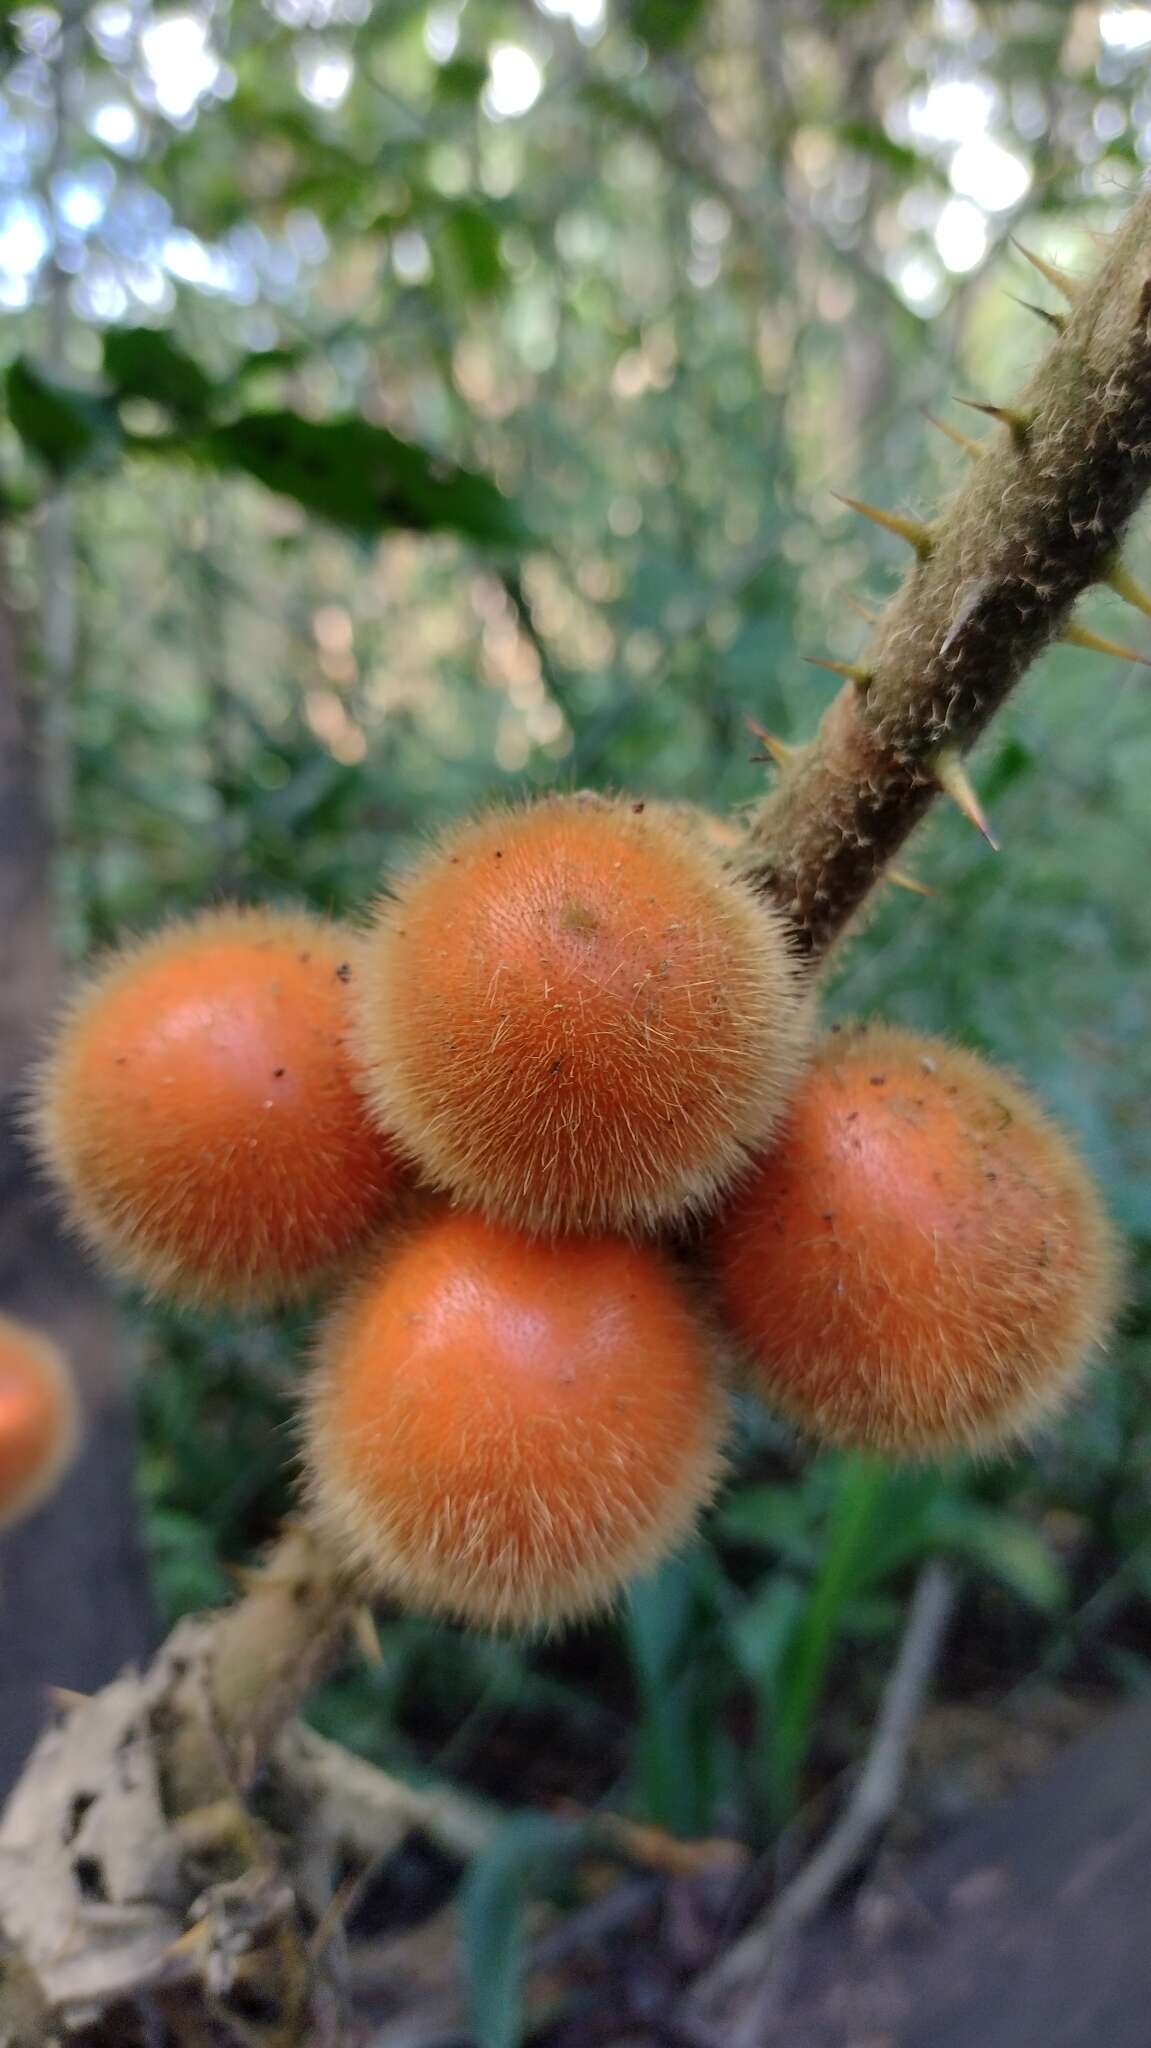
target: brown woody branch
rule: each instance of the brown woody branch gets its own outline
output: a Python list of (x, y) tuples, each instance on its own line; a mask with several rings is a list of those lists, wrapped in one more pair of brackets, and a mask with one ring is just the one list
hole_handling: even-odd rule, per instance
[(1098, 274), (1077, 293), (1058, 338), (938, 521), (922, 530), (913, 567), (879, 623), (873, 649), (827, 711), (813, 744), (801, 751), (754, 820), (748, 859), (753, 880), (789, 915), (802, 953), (819, 958), (852, 918), (940, 789), (940, 758), (964, 755), (1038, 654), (1059, 633), (1079, 595), (1114, 569), (1126, 528), (1151, 480), (1151, 197), (1150, 192), (1136, 201)]
[[(1151, 195), (1137, 201), (1095, 279), (1078, 293), (1061, 333), (1028, 389), (936, 524), (922, 534), (913, 570), (882, 618), (864, 673), (845, 687), (753, 821), (746, 862), (756, 884), (786, 910), (804, 954), (818, 959), (856, 913), (941, 786), (940, 779), (969, 748), (1038, 652), (1058, 633), (1081, 591), (1110, 574), (1132, 514), (1151, 480)], [(355, 1592), (317, 1538), (298, 1528), (285, 1536), (242, 1600), (228, 1613), (183, 1628), (144, 1678), (159, 1804), (171, 1823), (236, 1807), (298, 1706), (339, 1647), (354, 1610)], [(30, 2018), (28, 1972), (0, 1953), (0, 2048), (29, 2048), (50, 2038), (51, 2021), (44, 2005)]]

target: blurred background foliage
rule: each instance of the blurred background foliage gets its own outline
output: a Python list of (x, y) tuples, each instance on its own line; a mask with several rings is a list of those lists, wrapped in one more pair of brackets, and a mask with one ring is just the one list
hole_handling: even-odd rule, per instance
[[(0, 443), (9, 584), (37, 662), (62, 856), (61, 907), (73, 956), (222, 894), (354, 909), (422, 834), (468, 805), (555, 785), (598, 784), (729, 807), (753, 802), (769, 775), (747, 720), (802, 738), (837, 686), (803, 655), (850, 659), (867, 641), (855, 601), (881, 600), (902, 567), (897, 546), (846, 513), (834, 490), (924, 508), (949, 489), (965, 456), (924, 422), (926, 410), (973, 429), (954, 396), (1006, 397), (1047, 338), (1013, 296), (1055, 304), (1008, 237), (1084, 268), (1151, 158), (1151, 7), (956, 0), (364, 0), (64, 0), (5, 11), (0, 46), (0, 277), (7, 407)], [(320, 1724), (381, 1761), (457, 1777), (510, 1804), (611, 1803), (676, 1829), (768, 1839), (861, 1749), (918, 1562), (940, 1551), (963, 1561), (965, 1594), (942, 1686), (951, 1701), (1011, 1703), (1053, 1687), (1087, 1702), (1151, 1682), (1151, 1297), (1145, 1283), (1151, 1234), (1151, 730), (1143, 668), (1067, 647), (1046, 657), (983, 748), (976, 775), (1006, 850), (998, 859), (952, 814), (937, 818), (909, 861), (930, 896), (890, 892), (843, 959), (830, 1004), (946, 1030), (1016, 1065), (1079, 1134), (1132, 1241), (1130, 1307), (1115, 1358), (1071, 1420), (1025, 1457), (936, 1475), (807, 1454), (764, 1414), (745, 1414), (734, 1480), (698, 1546), (637, 1590), (618, 1620), (539, 1647), (479, 1640), (412, 1618), (382, 1620), (383, 1663), (345, 1671), (315, 1707)], [(259, 1325), (179, 1319), (138, 1302), (143, 1501), (166, 1614), (227, 1597), (229, 1569), (266, 1538), (290, 1503), (293, 1413), (308, 1320)], [(1089, 622), (1151, 651), (1144, 621), (1099, 598)]]

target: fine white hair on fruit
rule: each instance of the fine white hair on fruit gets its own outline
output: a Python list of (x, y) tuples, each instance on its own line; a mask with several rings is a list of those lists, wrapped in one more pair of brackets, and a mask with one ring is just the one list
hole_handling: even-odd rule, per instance
[(708, 1207), (771, 1134), (801, 1068), (812, 1007), (782, 917), (730, 871), (708, 834), (685, 830), (671, 808), (579, 796), (552, 796), (516, 809), (492, 810), (450, 831), (393, 884), (365, 941), (354, 1004), (356, 1045), (374, 1112), (432, 1182), (488, 1213), (534, 1231), (651, 1228)]
[(830, 1034), (812, 1058), (780, 1134), (713, 1222), (712, 1257), (719, 1307), (763, 1397), (818, 1440), (914, 1459), (992, 1449), (1027, 1435), (1068, 1403), (1115, 1320), (1121, 1271), (1115, 1239), (1097, 1188), (1073, 1147), (1014, 1077), (967, 1050), (881, 1023)]
[(722, 1475), (727, 1396), (710, 1331), (674, 1272), (654, 1248), (604, 1240), (533, 1241), (476, 1216), (451, 1212), (423, 1220), (371, 1262), (321, 1330), (305, 1415), (305, 1459), (310, 1507), (337, 1553), (373, 1590), (481, 1628), (550, 1629), (610, 1604), (628, 1579), (654, 1565), (687, 1536)]
[(399, 1161), (369, 1117), (348, 1047), (348, 989), (357, 956), (357, 937), (322, 917), (297, 909), (224, 906), (173, 922), (105, 957), (71, 995), (34, 1079), (26, 1120), (34, 1147), (78, 1234), (118, 1273), (150, 1290), (194, 1303), (263, 1306), (299, 1295), (345, 1263), (372, 1234), (399, 1181)]

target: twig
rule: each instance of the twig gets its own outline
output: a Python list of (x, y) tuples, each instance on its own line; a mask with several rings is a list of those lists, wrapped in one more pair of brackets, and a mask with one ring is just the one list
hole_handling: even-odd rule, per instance
[(487, 1847), (499, 1822), (478, 1804), (449, 1786), (421, 1787), (407, 1784), (299, 1723), (284, 1734), (274, 1754), (279, 1776), (288, 1783), (292, 1804), (309, 1812), (309, 1828), (329, 1844), (353, 1853), (359, 1859), (376, 1861), (394, 1851), (405, 1835), (416, 1830), (461, 1863)]
[(578, 722), (569, 681), (560, 673), (551, 650), (538, 625), (519, 570), (511, 567), (499, 570), (499, 580), (514, 611), (519, 628), (532, 648), (538, 661), (542, 680), (549, 695), (570, 729), (574, 729)]
[(936, 1560), (927, 1566), (916, 1584), (899, 1653), (886, 1686), (864, 1766), (845, 1809), (816, 1852), (757, 1921), (695, 1984), (686, 2005), (692, 2023), (707, 2025), (715, 2013), (728, 2008), (741, 1993), (766, 1991), (774, 1966), (791, 1937), (822, 1908), (843, 1878), (853, 1869), (892, 1814), (900, 1797), (909, 1744), (936, 1666), (955, 1596), (954, 1580), (947, 1568)]

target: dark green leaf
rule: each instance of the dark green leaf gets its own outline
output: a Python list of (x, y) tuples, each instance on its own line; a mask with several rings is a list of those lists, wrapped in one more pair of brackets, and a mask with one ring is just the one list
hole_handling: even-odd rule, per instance
[(772, 1575), (749, 1601), (731, 1630), (731, 1648), (741, 1670), (773, 1705), (777, 1697), (780, 1677), (785, 1661), (791, 1653), (803, 1618), (806, 1602), (805, 1589), (797, 1579), (783, 1571)]
[(960, 1556), (996, 1580), (1029, 1605), (1046, 1612), (1057, 1611), (1067, 1602), (1067, 1583), (1061, 1564), (1035, 1528), (1015, 1516), (952, 1498), (940, 1500), (933, 1528), (938, 1546)]
[(478, 2048), (518, 2048), (523, 2039), (522, 1981), (525, 1950), (525, 1910), (529, 1897), (542, 1878), (577, 1851), (587, 1831), (579, 1825), (536, 1814), (523, 1814), (509, 1821), (470, 1866), (460, 1896), (460, 1912), (465, 1964), (469, 1981), (472, 2022)]
[(215, 390), (213, 379), (162, 329), (143, 327), (112, 329), (104, 339), (104, 370), (119, 397), (145, 398), (164, 407), (183, 420), (199, 419), (208, 413)]
[(500, 253), (498, 224), (489, 211), (475, 202), (462, 200), (451, 207), (439, 232), (443, 246), (459, 276), (465, 294), (477, 297), (493, 297), (505, 283), (505, 273)]
[(229, 381), (234, 385), (245, 379), (269, 372), (283, 371), (298, 367), (316, 352), (314, 346), (302, 343), (291, 345), (282, 345), (251, 351), (242, 357)]
[(10, 420), (22, 440), (54, 472), (61, 475), (80, 468), (118, 434), (118, 423), (110, 406), (100, 398), (48, 378), (24, 358), (17, 358), (7, 371), (6, 386)]
[(882, 163), (902, 176), (911, 177), (930, 170), (930, 164), (905, 145), (893, 140), (879, 123), (857, 119), (852, 119), (839, 123), (837, 132), (841, 140), (850, 147)]
[(492, 548), (514, 549), (527, 545), (528, 535), (515, 506), (487, 476), (452, 464), (374, 424), (351, 415), (318, 423), (286, 410), (250, 413), (218, 427), (196, 444), (196, 449), (218, 468), (243, 471), (335, 524), (365, 536), (399, 526), (421, 531), (451, 530)]
[(719, 1526), (724, 1537), (733, 1542), (766, 1549), (793, 1564), (810, 1568), (818, 1559), (818, 1534), (805, 1495), (798, 1487), (766, 1485), (742, 1488), (732, 1494), (720, 1511)]
[(707, 0), (635, 0), (631, 14), (631, 29), (656, 54), (681, 48), (698, 26), (706, 10)]
[(488, 76), (488, 66), (483, 61), (458, 56), (441, 65), (436, 74), (435, 87), (437, 95), (442, 101), (471, 103), (477, 99), (485, 86)]
[(985, 800), (996, 800), (1013, 785), (1033, 772), (1036, 764), (1034, 754), (1022, 743), (1012, 737), (1002, 744), (982, 775), (981, 787)]

